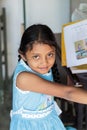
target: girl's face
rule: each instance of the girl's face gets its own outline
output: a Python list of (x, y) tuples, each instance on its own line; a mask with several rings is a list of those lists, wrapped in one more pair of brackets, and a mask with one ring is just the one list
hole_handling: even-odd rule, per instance
[(25, 62), (26, 60), (28, 64), (31, 68), (33, 70), (41, 74), (44, 74), (48, 72), (53, 65), (55, 61), (55, 54), (56, 56), (55, 48), (50, 46), (46, 44), (41, 43), (37, 43), (33, 45), (33, 49), (32, 50), (28, 50), (25, 55), (24, 57), (23, 55)]

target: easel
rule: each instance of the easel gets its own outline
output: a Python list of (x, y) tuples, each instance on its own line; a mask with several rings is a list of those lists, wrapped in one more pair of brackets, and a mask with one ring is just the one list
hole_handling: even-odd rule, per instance
[[(76, 103), (78, 104), (75, 103), (76, 117), (76, 122), (78, 130), (82, 130), (83, 128), (83, 121), (85, 123), (86, 129), (87, 130), (87, 105), (80, 104)], [(74, 84), (75, 87), (81, 87), (81, 86), (85, 89), (87, 89), (87, 79), (86, 81), (87, 74), (85, 73), (81, 73), (77, 74), (79, 73), (73, 74), (72, 73), (71, 69), (66, 67), (67, 66), (67, 62), (65, 65), (65, 68), (68, 75)], [(81, 25), (85, 24), (84, 23), (84, 20), (82, 21), (77, 20), (79, 21), (73, 22), (71, 22), (63, 26), (64, 27), (68, 25), (72, 25), (70, 26), (74, 25), (72, 26), (75, 27), (74, 24), (75, 23), (75, 25), (77, 25), (81, 22), (84, 24), (80, 24)], [(65, 43), (64, 30), (62, 32), (62, 45), (64, 45), (62, 49), (64, 49)], [(62, 56), (67, 56), (66, 55), (66, 52), (65, 55), (63, 55), (63, 53), (62, 52)], [(78, 37), (77, 40), (79, 40)], [(84, 30), (82, 31), (84, 32)], [(82, 33), (84, 34), (86, 33)], [(71, 35), (71, 32), (70, 33)], [(72, 46), (71, 47), (72, 49)]]
[[(83, 119), (85, 115), (85, 121), (86, 130), (87, 130), (87, 105), (80, 104), (76, 103), (74, 103), (75, 110), (76, 114), (75, 122), (76, 124), (74, 125), (76, 125), (78, 130), (82, 130), (83, 128), (83, 121), (84, 119)], [(74, 86), (79, 87), (80, 86), (81, 88), (82, 84), (85, 89), (85, 86), (87, 90), (87, 87), (81, 82), (87, 81), (86, 80), (86, 78), (85, 80), (83, 76), (83, 81), (82, 80), (78, 74), (72, 74), (71, 70), (70, 69), (66, 67), (62, 67), (66, 72), (72, 82)], [(58, 60), (58, 64), (62, 65), (61, 64), (61, 50), (60, 45), (58, 40), (58, 56), (57, 54), (58, 58), (57, 56)], [(61, 106), (63, 108), (65, 107), (63, 106), (65, 105)], [(85, 109), (85, 114), (84, 111), (84, 107)], [(64, 104), (63, 102), (62, 104)], [(61, 41), (60, 42), (61, 44)]]

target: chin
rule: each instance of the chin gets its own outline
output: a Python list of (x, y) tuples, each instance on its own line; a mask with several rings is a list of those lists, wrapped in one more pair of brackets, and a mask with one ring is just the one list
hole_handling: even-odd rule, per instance
[(45, 74), (49, 72), (50, 70), (50, 68), (46, 69), (41, 69), (33, 70), (40, 74)]
[(40, 71), (37, 73), (44, 74), (45, 74), (49, 72), (49, 70), (42, 70), (44, 71)]

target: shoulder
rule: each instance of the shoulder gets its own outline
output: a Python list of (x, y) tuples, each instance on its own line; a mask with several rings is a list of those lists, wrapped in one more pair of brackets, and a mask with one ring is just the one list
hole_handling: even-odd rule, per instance
[(34, 86), (34, 89), (36, 85), (37, 87), (40, 82), (41, 80), (42, 82), (42, 78), (35, 74), (31, 72), (23, 71), (24, 72), (20, 72), (17, 77), (16, 80), (16, 86), (20, 89), (24, 90), (25, 91), (31, 91)]
[(14, 78), (22, 72), (26, 71), (27, 72), (28, 71), (29, 73), (30, 69), (23, 60), (20, 60), (17, 64), (17, 65), (14, 72)]

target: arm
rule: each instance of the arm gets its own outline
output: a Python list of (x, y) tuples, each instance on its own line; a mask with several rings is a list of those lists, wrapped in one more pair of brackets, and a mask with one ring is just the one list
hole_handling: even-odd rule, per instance
[(87, 91), (79, 88), (76, 88), (72, 86), (60, 85), (62, 84), (55, 83), (45, 80), (34, 74), (27, 72), (23, 72), (19, 74), (17, 78), (17, 82), (16, 83), (17, 87), (25, 91), (31, 91), (41, 93), (50, 95), (62, 98), (67, 100), (76, 102), (80, 103), (87, 104)]

